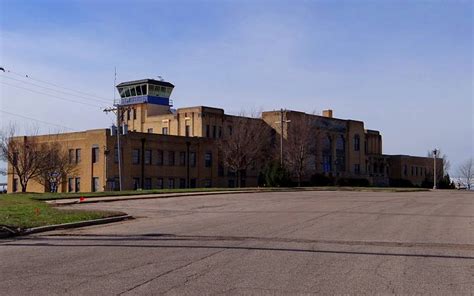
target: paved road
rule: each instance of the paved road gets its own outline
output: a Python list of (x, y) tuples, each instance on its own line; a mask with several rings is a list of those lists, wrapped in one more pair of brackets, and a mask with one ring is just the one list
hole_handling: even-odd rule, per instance
[(38, 235), (0, 242), (0, 295), (158, 295), (215, 295), (362, 294), (407, 294), (472, 295), (474, 288), (474, 193), (440, 192), (409, 193), (311, 192), (239, 194), (175, 198), (78, 205), (75, 208), (123, 210), (138, 219), (114, 224), (45, 233)]

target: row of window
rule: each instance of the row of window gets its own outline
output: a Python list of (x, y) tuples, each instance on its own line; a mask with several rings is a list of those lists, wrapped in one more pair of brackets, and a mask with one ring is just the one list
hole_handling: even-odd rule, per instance
[[(177, 165), (181, 166), (185, 166), (187, 162), (187, 157), (186, 152), (182, 151), (178, 153), (174, 152), (176, 151), (151, 150), (148, 149), (144, 151), (144, 161), (143, 159), (145, 165), (164, 165), (173, 166)], [(132, 164), (136, 165), (141, 163), (141, 149), (132, 149)], [(204, 163), (205, 167), (212, 167), (212, 152), (206, 152), (204, 155)], [(196, 152), (189, 152), (189, 166), (194, 167), (196, 166)], [(118, 162), (118, 150), (116, 147), (115, 152), (115, 162)], [(178, 159), (175, 157), (178, 156)]]
[[(68, 179), (68, 186), (67, 191), (70, 192), (80, 192), (81, 190), (81, 178), (79, 177), (74, 177), (76, 178), (71, 177), (69, 178)], [(92, 181), (92, 191), (95, 192), (100, 191), (100, 184), (99, 177), (93, 177), (91, 181)]]
[[(428, 169), (425, 167), (411, 166), (411, 176), (427, 176), (428, 172)], [(404, 165), (404, 176), (408, 176), (408, 166), (406, 165)]]
[(172, 88), (168, 87), (154, 85), (142, 84), (141, 85), (133, 86), (122, 87), (118, 88), (119, 93), (122, 98), (132, 97), (145, 95), (158, 96), (168, 96), (171, 94)]
[[(68, 151), (68, 155), (69, 163), (76, 163), (76, 164), (80, 163), (82, 158), (81, 155), (82, 151), (79, 147), (78, 149), (69, 149)], [(99, 147), (95, 147), (92, 147), (91, 154), (92, 163), (97, 163), (99, 160), (100, 156), (99, 151)]]
[[(186, 178), (172, 178), (174, 177), (166, 178), (144, 178), (143, 189), (141, 185), (141, 179), (138, 177), (133, 178), (133, 179), (133, 184), (134, 190), (141, 189), (149, 190), (150, 189), (162, 189), (166, 188), (170, 189), (179, 188), (186, 188)], [(208, 188), (212, 187), (212, 181), (209, 179), (204, 179), (201, 184), (203, 188), (204, 187)], [(198, 184), (197, 183), (197, 178), (193, 178), (188, 181), (190, 181), (189, 188), (196, 188)], [(157, 180), (153, 183), (153, 179)]]

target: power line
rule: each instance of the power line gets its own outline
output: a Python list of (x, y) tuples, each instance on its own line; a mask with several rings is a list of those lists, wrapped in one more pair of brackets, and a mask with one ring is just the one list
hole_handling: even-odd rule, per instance
[(6, 111), (0, 109), (0, 112), (14, 116), (15, 116), (26, 119), (31, 120), (45, 124), (46, 124), (58, 127), (64, 128), (69, 130), (76, 131), (75, 129), (61, 125), (45, 121), (22, 115)]
[(69, 99), (51, 94), (46, 93), (31, 89), (22, 87), (17, 85), (7, 83), (3, 81), (0, 81), (0, 83), (13, 87), (29, 91), (35, 93), (51, 97), (65, 101), (76, 103), (84, 105), (91, 107), (97, 108), (98, 107), (102, 109), (103, 109), (104, 105), (95, 105), (88, 103), (83, 102), (75, 100)]
[(79, 95), (68, 92), (66, 92), (43, 86), (38, 84), (32, 83), (31, 82), (18, 79), (10, 77), (4, 76), (1, 77), (5, 78), (23, 83), (29, 84), (34, 86), (42, 88), (48, 90), (61, 93), (68, 95), (77, 97), (82, 98), (86, 100), (97, 102), (105, 103), (109, 103), (109, 101), (95, 99), (84, 96)]
[(6, 73), (10, 73), (17, 76), (24, 78), (27, 78), (35, 81), (53, 86), (75, 92), (81, 94), (91, 97), (93, 97), (104, 100), (109, 101), (109, 99), (102, 97), (98, 96), (88, 93), (80, 91), (70, 88), (66, 87), (53, 83), (38, 79), (34, 78), (33, 79), (30, 75), (24, 74), (22, 74), (6, 69), (5, 70)]

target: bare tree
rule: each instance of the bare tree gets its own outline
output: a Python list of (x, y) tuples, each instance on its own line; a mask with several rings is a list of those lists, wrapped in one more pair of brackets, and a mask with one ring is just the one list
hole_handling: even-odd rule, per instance
[(219, 152), (221, 159), (223, 165), (233, 171), (237, 174), (237, 187), (241, 187), (241, 179), (242, 173), (245, 173), (249, 167), (254, 166), (265, 158), (270, 147), (270, 128), (261, 120), (254, 117), (239, 117), (227, 116), (228, 129), (223, 138), (219, 142)]
[(69, 154), (67, 149), (64, 145), (60, 145), (54, 140), (44, 145), (43, 149), (45, 154), (44, 160), (40, 167), (40, 173), (34, 179), (40, 184), (44, 185), (49, 191), (53, 192), (57, 192), (57, 186), (63, 182), (64, 182), (67, 176), (73, 174), (76, 170), (77, 167), (76, 162), (72, 161)]
[(0, 159), (8, 163), (10, 167), (3, 173), (14, 175), (18, 180), (20, 184), (22, 192), (26, 192), (28, 183), (31, 180), (37, 177), (41, 174), (41, 169), (43, 165), (45, 157), (45, 153), (44, 144), (38, 143), (35, 137), (24, 136), (20, 137), (15, 137), (16, 132), (16, 128), (12, 123), (0, 132)]
[(317, 140), (319, 137), (318, 132), (315, 128), (310, 116), (306, 114), (302, 114), (292, 118), (288, 125), (286, 139), (284, 143), (284, 165), (291, 175), (296, 178), (299, 187), (303, 179), (303, 178), (315, 168), (315, 160)]
[(466, 181), (467, 189), (469, 190), (471, 189), (471, 185), (474, 179), (474, 162), (472, 158), (466, 160), (463, 164), (462, 163), (458, 169), (459, 176)]

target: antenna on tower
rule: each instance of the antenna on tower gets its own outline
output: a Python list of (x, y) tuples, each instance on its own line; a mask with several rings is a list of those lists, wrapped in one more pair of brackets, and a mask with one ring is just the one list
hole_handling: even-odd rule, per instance
[(116, 103), (116, 84), (117, 74), (116, 67), (114, 67), (114, 83), (113, 90), (114, 88), (113, 97), (114, 101), (113, 102), (114, 106)]
[(157, 78), (158, 76), (159, 81), (164, 81), (163, 77), (158, 75)]

